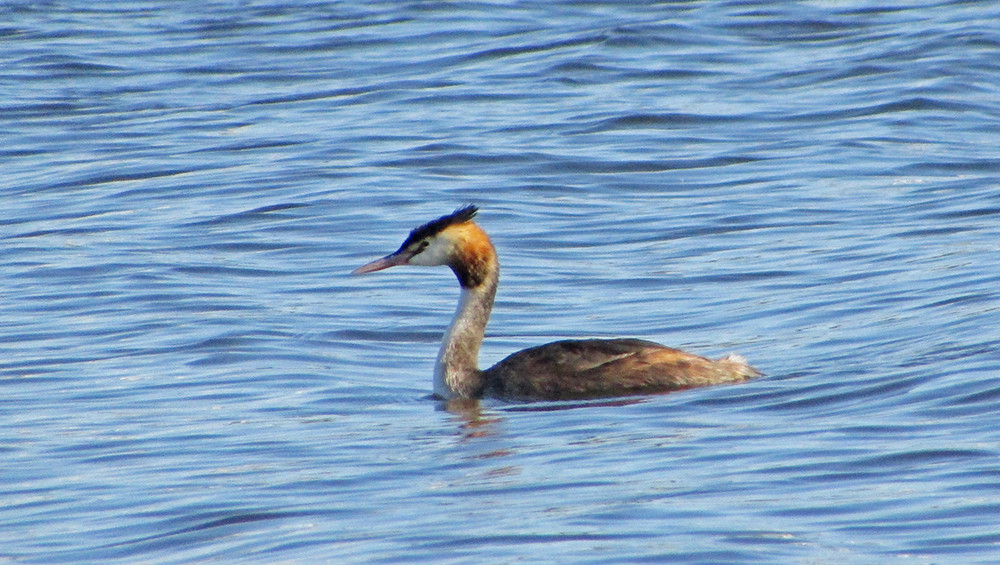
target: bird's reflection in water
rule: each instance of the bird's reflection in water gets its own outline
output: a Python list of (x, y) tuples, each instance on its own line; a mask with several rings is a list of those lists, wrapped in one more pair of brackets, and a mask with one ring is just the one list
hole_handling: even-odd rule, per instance
[(647, 401), (647, 397), (624, 397), (626, 398), (608, 399), (598, 399), (590, 401), (569, 401), (547, 402), (535, 402), (524, 404), (512, 405), (504, 408), (503, 410), (509, 412), (538, 412), (557, 411), (599, 407), (616, 407), (627, 406), (642, 403)]
[(618, 407), (639, 404), (647, 401), (647, 397), (628, 397), (615, 399), (599, 399), (586, 401), (533, 402), (522, 404), (491, 405), (490, 410), (484, 411), (481, 399), (454, 399), (438, 401), (438, 410), (450, 412), (461, 425), (464, 439), (491, 436), (496, 434), (496, 426), (504, 421), (500, 414), (504, 412), (543, 412), (605, 407)]
[(496, 426), (503, 419), (494, 415), (484, 415), (483, 409), (479, 399), (452, 399), (438, 401), (438, 409), (446, 411), (454, 415), (456, 420), (461, 422), (461, 427), (463, 439), (469, 439), (494, 435)]
[(518, 412), (542, 412), (605, 407), (617, 407), (642, 403), (649, 399), (642, 397), (617, 398), (588, 401), (537, 402), (520, 404), (508, 404), (500, 402), (484, 401), (477, 399), (465, 399), (437, 400), (437, 410), (449, 412), (452, 420), (458, 424), (456, 435), (463, 451), (462, 460), (480, 462), (467, 469), (460, 481), (464, 484), (486, 484), (494, 486), (515, 485), (523, 469), (519, 456), (519, 442), (511, 440), (510, 434), (504, 432), (505, 413), (515, 419)]

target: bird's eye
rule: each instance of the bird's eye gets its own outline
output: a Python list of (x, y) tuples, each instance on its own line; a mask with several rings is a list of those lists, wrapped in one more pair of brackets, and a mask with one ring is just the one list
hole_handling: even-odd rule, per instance
[(425, 240), (422, 240), (418, 245), (416, 252), (418, 253), (421, 252), (426, 249), (429, 245), (429, 241)]

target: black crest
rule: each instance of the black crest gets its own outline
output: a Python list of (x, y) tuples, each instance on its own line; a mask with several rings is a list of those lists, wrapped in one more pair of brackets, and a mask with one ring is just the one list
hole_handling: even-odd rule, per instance
[(478, 207), (474, 205), (468, 205), (458, 209), (454, 212), (427, 223), (414, 229), (400, 247), (400, 249), (404, 249), (415, 242), (436, 235), (451, 225), (463, 223), (471, 220), (477, 213)]

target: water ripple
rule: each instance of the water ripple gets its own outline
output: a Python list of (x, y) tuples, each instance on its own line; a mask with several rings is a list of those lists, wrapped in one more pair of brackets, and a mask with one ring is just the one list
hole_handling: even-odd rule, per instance
[[(137, 1), (93, 6), (15, 2), (4, 6), (3, 148), (0, 314), (4, 510), (0, 510), (1, 559), (24, 562), (135, 561), (369, 562), (440, 561), (986, 563), (996, 561), (998, 348), (998, 185), (995, 5), (930, 1), (912, 5), (674, 4), (295, 3), (264, 1), (235, 8), (214, 3), (184, 7)], [(430, 398), (434, 357), (459, 292), (451, 273), (413, 269), (349, 278), (352, 268), (396, 249), (410, 228), (473, 201), (500, 254), (502, 287), (480, 356), (484, 365), (542, 341), (573, 337), (636, 335), (711, 356), (741, 352), (768, 375), (752, 382), (661, 396), (568, 403), (438, 403)]]

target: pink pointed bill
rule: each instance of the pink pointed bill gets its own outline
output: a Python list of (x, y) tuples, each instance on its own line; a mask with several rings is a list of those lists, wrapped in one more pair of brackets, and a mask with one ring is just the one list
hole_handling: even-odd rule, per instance
[(351, 275), (358, 275), (383, 270), (392, 267), (406, 264), (408, 260), (407, 254), (394, 253), (366, 264), (352, 271)]

